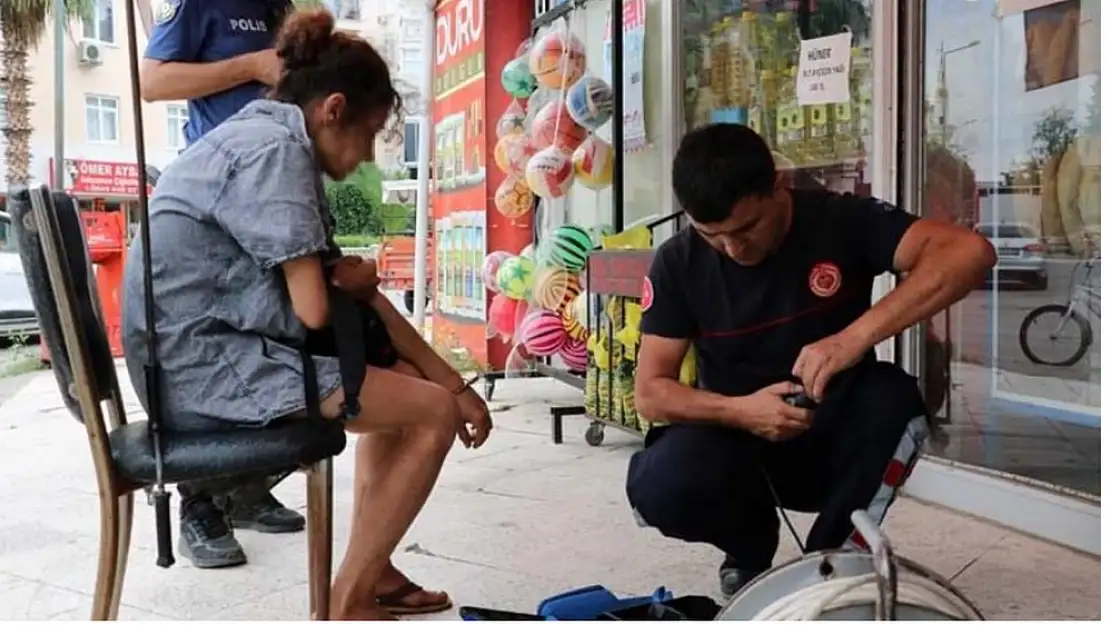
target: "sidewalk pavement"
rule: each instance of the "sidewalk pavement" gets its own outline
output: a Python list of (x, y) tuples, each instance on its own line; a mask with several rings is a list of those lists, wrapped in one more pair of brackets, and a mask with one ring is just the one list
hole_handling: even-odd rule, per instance
[[(586, 420), (566, 418), (566, 443), (558, 447), (549, 441), (549, 406), (575, 403), (576, 392), (551, 380), (510, 380), (498, 385), (493, 405), (496, 430), (487, 446), (474, 452), (459, 448), (452, 451), (434, 494), (395, 556), (397, 565), (424, 586), (449, 590), (457, 604), (531, 611), (543, 597), (579, 586), (601, 582), (619, 593), (646, 593), (663, 584), (677, 592), (715, 595), (718, 555), (710, 548), (673, 542), (635, 524), (622, 492), (626, 461), (640, 442), (611, 429), (602, 447), (590, 448), (583, 441)], [(64, 410), (51, 373), (40, 373), (0, 407), (0, 454), (5, 466), (0, 493), (0, 620), (88, 619), (94, 580), (98, 529), (96, 489), (87, 444), (80, 425)], [(1100, 561), (972, 518), (904, 498), (895, 505), (885, 524), (898, 552), (955, 581), (990, 619), (1098, 619), (1100, 615)], [(251, 563), (231, 570), (200, 571), (181, 561), (168, 571), (156, 568), (153, 514), (139, 497), (120, 617), (124, 619), (304, 620), (307, 616), (305, 535), (267, 535), (239, 532)], [(350, 524), (353, 460), (349, 452), (336, 461), (336, 564), (341, 557)], [(295, 475), (278, 487), (277, 495), (292, 507), (304, 510), (304, 479)], [(779, 561), (798, 554), (784, 528)], [(137, 407), (128, 387), (129, 409)], [(797, 516), (804, 529), (810, 520)]]

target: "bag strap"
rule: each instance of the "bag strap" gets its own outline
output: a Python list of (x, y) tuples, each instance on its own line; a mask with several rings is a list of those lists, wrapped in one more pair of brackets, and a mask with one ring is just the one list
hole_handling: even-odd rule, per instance
[(352, 296), (341, 290), (329, 287), (330, 318), (332, 330), (336, 333), (336, 347), (339, 360), (340, 376), (344, 395), (343, 410), (346, 419), (357, 417), (361, 410), (359, 399), (362, 386), (366, 375), (367, 359), (364, 336), (366, 330), (363, 315), (359, 305)]

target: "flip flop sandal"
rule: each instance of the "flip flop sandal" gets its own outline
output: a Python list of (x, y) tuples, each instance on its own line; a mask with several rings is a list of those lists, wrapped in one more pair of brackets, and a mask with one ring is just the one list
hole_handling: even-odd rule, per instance
[(393, 591), (377, 596), (378, 605), (394, 615), (417, 615), (430, 614), (445, 611), (451, 608), (453, 604), (449, 598), (441, 602), (422, 604), (406, 604), (404, 600), (415, 594), (425, 592), (424, 588), (415, 583), (410, 581)]

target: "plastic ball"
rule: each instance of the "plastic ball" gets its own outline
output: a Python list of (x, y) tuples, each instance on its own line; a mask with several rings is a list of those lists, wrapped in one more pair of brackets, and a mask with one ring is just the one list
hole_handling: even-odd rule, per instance
[(532, 122), (531, 133), (532, 144), (538, 151), (551, 146), (555, 146), (567, 153), (572, 153), (588, 136), (587, 130), (574, 122), (562, 101), (558, 100), (544, 105), (536, 114)]
[(586, 370), (588, 365), (588, 348), (584, 340), (571, 338), (566, 341), (558, 352), (568, 370), (576, 372), (582, 372)]
[(577, 296), (572, 304), (565, 309), (573, 319), (584, 326), (588, 325), (589, 305), (589, 293), (584, 291)]
[(533, 259), (535, 259), (535, 245), (531, 243), (522, 248), (518, 255), (521, 256)]
[(518, 134), (525, 133), (525, 127), (527, 116), (525, 111), (518, 102), (513, 101), (506, 109), (498, 119), (496, 127), (496, 134), (499, 139), (510, 134)]
[(498, 335), (504, 338), (509, 338), (513, 336), (515, 332), (517, 305), (516, 301), (502, 294), (497, 294), (492, 298), (488, 310), (489, 324), (491, 329)]
[(483, 283), (488, 290), (498, 292), (497, 273), (501, 265), (505, 259), (512, 257), (511, 253), (500, 250), (489, 253), (484, 260), (482, 265), (481, 272)]
[(609, 143), (595, 136), (589, 136), (575, 151), (572, 157), (576, 180), (585, 187), (594, 190), (600, 190), (612, 184), (614, 151)]
[(495, 208), (505, 217), (509, 219), (516, 219), (522, 217), (532, 209), (534, 201), (534, 195), (528, 184), (523, 180), (510, 176), (499, 185), (495, 193), (494, 202)]
[(573, 166), (568, 156), (557, 148), (553, 146), (536, 153), (528, 162), (525, 173), (525, 179), (533, 192), (542, 198), (549, 199), (559, 198), (566, 194), (573, 181)]
[(507, 62), (501, 73), (501, 83), (506, 92), (515, 98), (527, 98), (537, 87), (537, 82), (530, 70), (528, 59), (522, 56)]
[(555, 313), (544, 310), (538, 310), (528, 314), (523, 321), (520, 328), (520, 342), (529, 353), (538, 356), (548, 356), (557, 353), (563, 346), (568, 338), (560, 317)]
[(561, 313), (563, 309), (577, 297), (581, 291), (577, 276), (562, 269), (554, 268), (545, 268), (537, 272), (533, 289), (533, 299), (543, 309)]
[(501, 137), (495, 146), (494, 153), (495, 163), (502, 172), (518, 178), (523, 177), (528, 160), (536, 151), (528, 137), (522, 133), (510, 133)]
[(566, 105), (569, 113), (576, 123), (590, 130), (597, 130), (612, 118), (614, 110), (614, 98), (612, 89), (606, 81), (592, 76), (584, 76), (568, 89), (566, 97)]
[(556, 28), (542, 37), (534, 44), (529, 52), (529, 69), (539, 85), (556, 90), (572, 85), (584, 74), (586, 62), (585, 49), (581, 41), (577, 37), (563, 29)]
[(530, 297), (534, 281), (535, 263), (530, 259), (517, 256), (505, 259), (498, 270), (497, 275), (498, 292), (513, 300), (524, 300)]
[(584, 341), (588, 334), (586, 325), (582, 322), (575, 318), (575, 314), (573, 310), (573, 306), (566, 306), (562, 311), (561, 316), (564, 327), (570, 339)]
[(594, 246), (590, 234), (582, 227), (570, 224), (566, 224), (555, 229), (551, 234), (548, 239), (541, 262), (545, 265), (562, 268), (572, 272), (579, 272), (585, 267), (588, 255)]

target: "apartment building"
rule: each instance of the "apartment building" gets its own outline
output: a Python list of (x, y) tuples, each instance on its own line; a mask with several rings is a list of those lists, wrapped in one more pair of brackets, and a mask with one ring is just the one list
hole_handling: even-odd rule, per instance
[[(82, 201), (119, 205), (136, 200), (138, 191), (132, 94), (127, 66), (127, 35), (124, 18), (125, 0), (96, 0), (93, 17), (69, 24), (64, 49), (65, 93), (55, 94), (52, 25), (29, 60), (33, 126), (31, 170), (33, 184), (52, 183), (54, 140), (54, 102), (59, 95), (64, 102), (65, 187)], [(389, 59), (407, 95), (406, 108), (415, 113), (423, 109), (423, 100), (419, 95), (424, 0), (405, 0), (387, 3), (381, 0), (324, 0), (324, 4), (337, 15), (340, 27), (357, 33), (373, 42)], [(161, 168), (168, 164), (184, 146), (183, 127), (188, 115), (184, 102), (142, 104), (147, 161)], [(393, 177), (415, 165), (415, 132), (405, 132), (413, 144), (406, 146), (404, 141), (382, 139), (377, 151), (380, 166)], [(7, 167), (0, 148), (0, 179), (6, 179)], [(148, 39), (140, 27), (138, 49), (144, 49)], [(0, 103), (6, 96), (0, 84)], [(160, 0), (153, 0), (155, 12)], [(0, 106), (0, 125), (4, 122)]]

